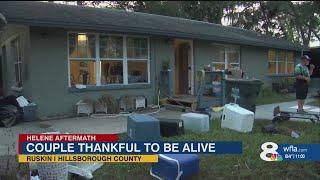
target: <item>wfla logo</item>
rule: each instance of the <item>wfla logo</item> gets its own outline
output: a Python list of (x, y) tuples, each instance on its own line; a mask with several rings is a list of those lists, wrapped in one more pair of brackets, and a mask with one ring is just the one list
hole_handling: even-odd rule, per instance
[(266, 142), (261, 145), (261, 149), (263, 150), (260, 154), (260, 158), (265, 161), (282, 161), (283, 159), (281, 155), (276, 151), (278, 149), (278, 145), (276, 143), (272, 142)]

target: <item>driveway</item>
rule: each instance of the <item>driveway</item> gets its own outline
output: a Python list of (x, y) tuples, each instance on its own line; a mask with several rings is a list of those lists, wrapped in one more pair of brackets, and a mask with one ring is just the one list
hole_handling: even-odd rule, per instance
[[(255, 119), (273, 120), (273, 110), (276, 106), (280, 106), (280, 110), (282, 110), (292, 112), (296, 112), (297, 106), (297, 102), (295, 101), (292, 101), (290, 102), (277, 103), (273, 104), (260, 105), (256, 107)], [(315, 106), (305, 105), (304, 108), (307, 112), (318, 113), (320, 114), (320, 108)], [(311, 122), (310, 120), (300, 119), (293, 119), (291, 120), (300, 121)], [(309, 98), (307, 99), (306, 100), (306, 104), (307, 103), (314, 100), (315, 99)]]

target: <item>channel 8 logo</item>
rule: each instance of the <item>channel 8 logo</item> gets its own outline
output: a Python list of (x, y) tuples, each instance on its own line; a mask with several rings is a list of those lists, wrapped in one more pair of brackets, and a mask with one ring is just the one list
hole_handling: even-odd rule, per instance
[(260, 154), (260, 158), (265, 161), (282, 161), (283, 159), (281, 155), (276, 151), (278, 149), (278, 145), (276, 143), (272, 142), (266, 142), (261, 145), (261, 149), (263, 150)]

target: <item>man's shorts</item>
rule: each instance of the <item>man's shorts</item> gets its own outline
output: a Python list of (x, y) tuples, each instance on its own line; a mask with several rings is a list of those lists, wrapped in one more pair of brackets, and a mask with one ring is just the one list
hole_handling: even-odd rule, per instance
[(308, 92), (308, 85), (307, 81), (301, 80), (297, 80), (296, 87), (296, 99), (302, 100), (306, 99)]

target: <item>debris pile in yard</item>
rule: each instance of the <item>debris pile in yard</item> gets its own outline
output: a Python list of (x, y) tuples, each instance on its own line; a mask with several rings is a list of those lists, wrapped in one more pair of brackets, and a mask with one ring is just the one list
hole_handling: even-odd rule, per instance
[(17, 97), (15, 96), (8, 96), (1, 100), (0, 101), (0, 121), (2, 126), (6, 127), (10, 127), (15, 124), (22, 120), (27, 121), (32, 121), (36, 119), (36, 115), (37, 105), (33, 103), (32, 103), (22, 96)]
[(0, 101), (0, 118), (1, 126), (8, 127), (10, 127), (17, 123), (22, 119), (23, 111), (18, 102), (16, 99), (18, 97), (14, 96), (8, 96), (1, 100)]
[(292, 129), (284, 127), (278, 126), (274, 124), (269, 124), (267, 125), (262, 127), (262, 132), (264, 133), (277, 134), (281, 134), (290, 136), (294, 138), (298, 138), (300, 137), (300, 133)]

